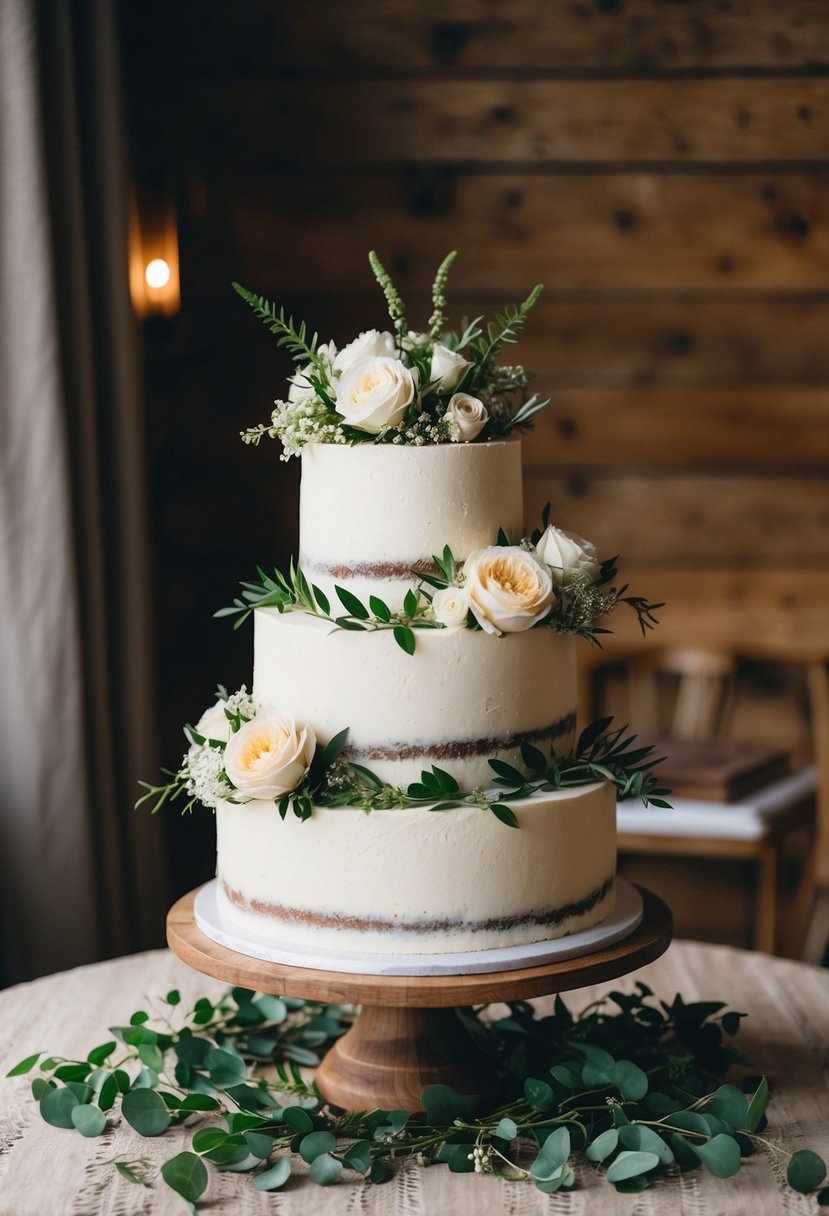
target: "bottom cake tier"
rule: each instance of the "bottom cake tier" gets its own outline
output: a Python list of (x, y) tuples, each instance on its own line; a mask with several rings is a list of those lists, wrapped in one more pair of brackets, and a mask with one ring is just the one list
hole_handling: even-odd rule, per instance
[(615, 788), (607, 782), (542, 794), (512, 805), (520, 828), (508, 828), (486, 809), (468, 806), (434, 813), (425, 808), (364, 811), (355, 807), (319, 808), (304, 822), (290, 814), (282, 821), (273, 802), (223, 803), (216, 809), (218, 904), (226, 923), (298, 946), (347, 951), (395, 953), (442, 953), (496, 948), (552, 939), (596, 925), (613, 912), (616, 857)]

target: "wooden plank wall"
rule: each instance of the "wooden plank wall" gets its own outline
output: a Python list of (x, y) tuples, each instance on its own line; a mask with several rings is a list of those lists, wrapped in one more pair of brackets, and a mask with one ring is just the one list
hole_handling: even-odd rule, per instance
[(829, 556), (829, 7), (823, 0), (438, 0), (323, 0), (297, 5), (266, 0), (136, 5), (122, 0), (125, 65), (139, 193), (166, 176), (179, 194), (184, 311), (170, 326), (148, 331), (147, 375), (159, 571), (161, 661), (189, 697), (205, 678), (197, 657), (206, 647), (247, 674), (244, 647), (194, 632), (194, 616), (222, 601), (255, 560), (284, 559), (296, 544), (296, 471), (277, 463), (274, 449), (251, 451), (234, 442), (240, 427), (266, 417), (288, 364), (228, 290), (234, 278), (292, 307), (323, 333), (343, 342), (360, 327), (384, 325), (384, 309), (364, 258), (376, 247), (422, 321), (433, 268), (447, 249), (460, 249), (449, 290), (457, 317), (517, 299), (536, 281), (547, 285), (519, 352), (552, 402), (525, 448), (528, 519), (551, 497), (556, 521), (593, 538), (604, 552), (622, 550), (630, 570), (825, 570)]

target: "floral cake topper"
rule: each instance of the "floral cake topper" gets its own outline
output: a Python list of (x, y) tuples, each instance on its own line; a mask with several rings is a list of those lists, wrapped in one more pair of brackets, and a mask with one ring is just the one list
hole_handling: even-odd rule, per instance
[(444, 292), (448, 274), (457, 253), (453, 251), (441, 262), (432, 287), (432, 311), (427, 331), (409, 329), (404, 302), (374, 251), (369, 255), (369, 263), (386, 297), (392, 330), (367, 330), (338, 350), (332, 341), (323, 342), (268, 301), (235, 283), (234, 288), (295, 359), (298, 367), (289, 379), (286, 397), (276, 399), (270, 421), (242, 432), (243, 441), (257, 445), (264, 435), (281, 440), (286, 461), (308, 442), (347, 444), (362, 442), (416, 445), (484, 441), (503, 437), (530, 424), (533, 415), (549, 402), (528, 391), (529, 375), (521, 365), (501, 365), (495, 361), (504, 346), (516, 342), (518, 332), (543, 289), (538, 284), (519, 306), (508, 306), (484, 326), (482, 316), (464, 322), (460, 332), (446, 329)]

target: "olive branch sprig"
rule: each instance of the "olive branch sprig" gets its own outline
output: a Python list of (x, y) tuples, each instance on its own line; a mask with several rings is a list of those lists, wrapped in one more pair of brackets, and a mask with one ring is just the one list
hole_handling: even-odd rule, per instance
[[(552, 743), (547, 754), (524, 740), (519, 746), (526, 773), (496, 756), (486, 761), (493, 773), (492, 788), (462, 789), (455, 776), (435, 764), (421, 772), (420, 780), (409, 783), (405, 789), (383, 782), (372, 770), (348, 757), (349, 727), (337, 732), (325, 746), (316, 748), (311, 765), (298, 787), (275, 802), (283, 821), (290, 810), (302, 821), (310, 819), (318, 807), (357, 807), (369, 812), (374, 810), (422, 808), (430, 812), (444, 812), (463, 807), (476, 807), (490, 813), (509, 828), (521, 827), (512, 805), (539, 794), (608, 780), (615, 788), (619, 800), (637, 797), (645, 804), (670, 809), (668, 788), (661, 788), (653, 771), (663, 758), (655, 758), (653, 746), (636, 746), (636, 736), (628, 734), (627, 726), (611, 729), (612, 718), (603, 718), (584, 729), (571, 755), (557, 756)], [(136, 801), (136, 808), (153, 799), (152, 814), (190, 794), (181, 814), (191, 811), (196, 803), (186, 757), (180, 771), (161, 770), (170, 779), (161, 785), (139, 782), (146, 792)], [(206, 738), (188, 724), (184, 732), (192, 746), (224, 752), (226, 743)], [(225, 773), (220, 779), (228, 785), (224, 800), (230, 802), (249, 801), (235, 791)], [(234, 732), (250, 718), (225, 711)]]
[(369, 631), (392, 630), (396, 643), (409, 655), (414, 654), (416, 646), (414, 628), (440, 629), (444, 626), (427, 615), (430, 601), (424, 593), (414, 589), (407, 590), (401, 610), (394, 611), (379, 596), (371, 595), (367, 605), (351, 591), (338, 585), (333, 589), (345, 612), (335, 614), (328, 596), (317, 586), (310, 583), (299, 565), (292, 558), (287, 576), (275, 567), (272, 576), (257, 566), (258, 582), (243, 582), (241, 596), (234, 599), (232, 604), (215, 612), (214, 617), (218, 618), (235, 616), (234, 629), (241, 627), (256, 608), (274, 607), (281, 613), (297, 607), (320, 619), (328, 621), (338, 628), (353, 631)]
[[(389, 1180), (401, 1159), (525, 1182), (546, 1194), (574, 1185), (577, 1171), (595, 1170), (619, 1192), (640, 1192), (658, 1178), (670, 1187), (672, 1166), (684, 1171), (703, 1168), (721, 1180), (738, 1173), (744, 1157), (758, 1149), (777, 1160), (791, 1189), (805, 1194), (823, 1186), (826, 1164), (810, 1149), (791, 1151), (764, 1134), (771, 1087), (764, 1076), (739, 1086), (723, 1082), (731, 1066), (748, 1062), (731, 1041), (746, 1015), (718, 1001), (659, 1000), (641, 980), (631, 992), (614, 991), (575, 1014), (559, 995), (545, 1016), (525, 1000), (509, 1002), (505, 1015), (494, 1017), (491, 1008), (447, 1010), (435, 1024), (435, 1045), (443, 1056), (487, 1076), (497, 1097), (485, 1101), (445, 1085), (428, 1086), (421, 1095), (422, 1114), (399, 1110), (334, 1112), (299, 1068), (317, 1066), (324, 1051), (349, 1028), (353, 1016), (342, 1006), (268, 995), (237, 986), (216, 998), (200, 997), (187, 1009), (177, 988), (147, 1003), (79, 1061), (37, 1050), (8, 1071), (11, 1079), (32, 1075), (31, 1092), (45, 1123), (97, 1139), (121, 1119), (140, 1137), (158, 1136), (184, 1125), (190, 1134), (189, 1146), (164, 1162), (156, 1175), (143, 1156), (116, 1157), (103, 1161), (129, 1183), (149, 1187), (160, 1181), (195, 1207), (208, 1188), (212, 1170), (244, 1169), (254, 1190), (277, 1191), (293, 1176), (299, 1160), (311, 1168), (303, 1184), (331, 1185), (348, 1169), (376, 1184)], [(817, 1193), (819, 1206), (829, 1201), (829, 1187)]]

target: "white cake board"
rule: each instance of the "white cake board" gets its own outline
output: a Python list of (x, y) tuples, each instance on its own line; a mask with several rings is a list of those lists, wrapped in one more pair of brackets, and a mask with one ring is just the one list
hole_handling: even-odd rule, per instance
[(616, 910), (598, 925), (554, 940), (523, 945), (448, 954), (391, 954), (344, 952), (297, 947), (288, 942), (276, 942), (263, 935), (239, 931), (222, 916), (217, 903), (218, 881), (214, 880), (199, 890), (193, 902), (196, 926), (211, 940), (231, 950), (269, 962), (314, 969), (368, 975), (411, 976), (444, 976), (509, 971), (583, 956), (616, 943), (635, 931), (642, 919), (643, 905), (639, 891), (624, 879), (616, 878)]

